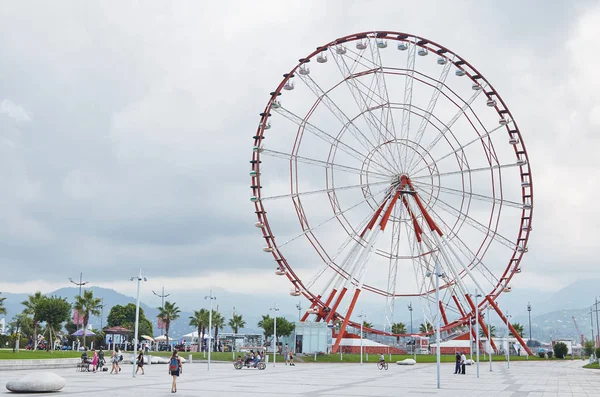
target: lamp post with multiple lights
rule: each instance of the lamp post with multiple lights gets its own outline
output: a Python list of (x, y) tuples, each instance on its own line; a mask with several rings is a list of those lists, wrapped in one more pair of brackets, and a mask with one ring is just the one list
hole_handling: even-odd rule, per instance
[(216, 300), (216, 297), (212, 295), (212, 290), (210, 290), (210, 295), (205, 296), (205, 299), (209, 299), (210, 301), (209, 322), (209, 341), (208, 345), (210, 346), (208, 349), (208, 363), (207, 370), (210, 370), (211, 356), (211, 351), (213, 347), (212, 340), (211, 331), (212, 333), (212, 314), (213, 300)]

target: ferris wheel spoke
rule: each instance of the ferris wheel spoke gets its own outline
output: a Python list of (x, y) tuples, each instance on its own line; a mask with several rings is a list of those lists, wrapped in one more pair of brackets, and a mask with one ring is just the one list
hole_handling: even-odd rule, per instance
[(473, 168), (469, 168), (462, 170), (453, 171), (440, 173), (434, 173), (430, 175), (412, 176), (410, 180), (427, 179), (434, 177), (440, 177), (456, 175), (463, 174), (469, 174), (481, 172), (486, 171), (492, 171), (506, 168), (519, 167), (521, 164), (513, 163), (509, 163), (503, 164), (494, 165), (487, 167)]
[[(481, 201), (488, 202), (499, 205), (505, 205), (517, 208), (522, 209), (524, 204), (500, 198), (492, 197), (485, 195), (471, 192), (467, 192), (462, 190), (446, 187), (440, 186), (432, 186), (442, 192), (461, 197), (469, 197), (476, 200)], [(415, 188), (419, 187), (422, 190), (427, 190), (424, 188), (431, 185), (418, 181), (414, 181)]]
[[(376, 117), (372, 110), (373, 106), (373, 102), (377, 104), (376, 108), (388, 108), (389, 112), (389, 100), (379, 95), (379, 101), (371, 94), (375, 94), (372, 88), (368, 86), (366, 94), (360, 89), (359, 83), (364, 85), (361, 81), (351, 74), (350, 68), (345, 61), (344, 56), (330, 49), (337, 66), (358, 107), (360, 115), (364, 118), (366, 123), (378, 146), (382, 143), (390, 139), (387, 135), (390, 134), (395, 140), (395, 132), (388, 129), (388, 126)], [(388, 146), (384, 145), (389, 154), (396, 168), (400, 168), (396, 158), (393, 154)], [(353, 123), (351, 119), (343, 127), (349, 127)], [(377, 73), (373, 72), (375, 81)]]
[[(493, 133), (503, 128), (503, 125), (500, 125), (482, 135), (477, 137), (463, 145), (460, 146), (448, 153), (435, 160), (434, 163), (437, 163), (458, 152), (463, 150), (469, 146), (476, 142), (481, 142), (484, 138), (488, 138)], [(416, 175), (427, 167), (423, 167), (414, 172)]]
[[(366, 171), (357, 168), (328, 161), (319, 160), (303, 156), (296, 155), (289, 153), (262, 148), (261, 149), (261, 154), (283, 159), (296, 161), (328, 169), (334, 169), (337, 171), (341, 171), (356, 174), (364, 173)], [(391, 179), (389, 175), (372, 171), (368, 171), (369, 176), (384, 178), (387, 180)]]
[(456, 123), (461, 116), (464, 115), (467, 110), (471, 109), (471, 105), (475, 100), (484, 90), (476, 90), (469, 99), (458, 111), (448, 123), (446, 123), (444, 128), (437, 134), (433, 140), (426, 149), (426, 152), (430, 152), (437, 143), (445, 136), (447, 132), (451, 131), (452, 126)]
[[(456, 259), (470, 262), (469, 267), (478, 269), (491, 285), (496, 285), (497, 279), (494, 275), (481, 259), (480, 259), (476, 253), (472, 251), (459, 235), (459, 234), (452, 230), (449, 224), (432, 208), (430, 211), (431, 215), (443, 226), (445, 233), (448, 237), (447, 242), (455, 246), (464, 257)], [(476, 258), (471, 260), (467, 258)], [(485, 269), (486, 273), (481, 268)]]
[(345, 190), (354, 189), (372, 186), (385, 185), (390, 185), (390, 181), (384, 181), (380, 182), (375, 182), (367, 184), (360, 184), (329, 188), (310, 191), (299, 192), (282, 195), (273, 196), (261, 197), (261, 201), (276, 200), (278, 199), (291, 198), (312, 195), (317, 194), (328, 193), (332, 192), (336, 190), (338, 191)]
[[(405, 79), (404, 95), (402, 117), (401, 131), (400, 133), (401, 139), (409, 140), (410, 134), (410, 122), (412, 110), (412, 101), (415, 69), (416, 53), (417, 47), (416, 43), (410, 42), (407, 54), (407, 64), (406, 69), (407, 71)], [(408, 148), (404, 148), (404, 150), (400, 149), (400, 153), (404, 152), (403, 159), (404, 159), (403, 166), (407, 167)], [(405, 173), (408, 169), (401, 170)]]
[(512, 250), (517, 249), (517, 245), (496, 231), (491, 229), (487, 226), (478, 221), (439, 198), (438, 197), (436, 204), (438, 204), (441, 209), (445, 211), (452, 216), (456, 217), (460, 220), (464, 219), (465, 222), (473, 228), (490, 237)]
[[(373, 151), (377, 147), (354, 123), (335, 103), (330, 97), (327, 92), (322, 89), (309, 75), (300, 75), (300, 78), (313, 93), (329, 110), (342, 125), (347, 125), (347, 129), (350, 133), (360, 144), (364, 148), (369, 152)], [(392, 170), (396, 173), (399, 172), (386, 156), (379, 156), (387, 165)]]
[[(288, 240), (281, 244), (277, 244), (279, 248), (283, 247), (301, 237), (309, 233), (313, 232), (322, 226), (326, 224), (344, 214), (366, 202), (370, 199), (373, 199), (383, 193), (389, 190), (387, 187), (380, 190), (375, 193), (368, 195), (356, 203), (347, 208), (335, 212), (333, 216), (320, 223), (313, 227), (308, 227), (301, 233)], [(371, 217), (369, 215), (367, 218)]]
[(338, 148), (362, 163), (367, 156), (361, 152), (339, 140), (339, 139), (331, 135), (300, 117), (287, 109), (282, 107), (272, 109), (277, 113), (281, 115), (307, 131), (331, 145), (338, 147)]
[[(422, 118), (414, 140), (417, 146), (421, 145), (421, 141), (427, 127), (432, 114), (436, 106), (439, 97), (445, 85), (446, 80), (452, 65), (454, 57), (452, 59), (444, 64), (439, 78), (434, 89), (425, 113), (425, 117)], [(416, 154), (413, 152), (407, 164), (407, 169), (412, 169), (412, 164)]]

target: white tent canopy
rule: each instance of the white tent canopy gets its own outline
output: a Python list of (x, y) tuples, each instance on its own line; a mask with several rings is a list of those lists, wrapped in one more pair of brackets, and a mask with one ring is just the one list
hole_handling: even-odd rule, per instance
[[(198, 339), (198, 332), (196, 331), (189, 333), (182, 336), (182, 339), (189, 339), (191, 340)], [(207, 333), (205, 333), (204, 338), (205, 339), (213, 338)]]

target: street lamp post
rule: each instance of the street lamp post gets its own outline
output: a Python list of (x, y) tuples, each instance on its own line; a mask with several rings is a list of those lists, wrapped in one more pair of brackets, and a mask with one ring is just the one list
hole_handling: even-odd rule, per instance
[(276, 360), (277, 340), (277, 329), (276, 325), (277, 319), (277, 312), (280, 310), (278, 309), (276, 303), (273, 308), (269, 309), (274, 312), (274, 325), (273, 346), (273, 366), (274, 368), (276, 364)]
[(595, 341), (594, 329), (593, 324), (593, 311), (591, 306), (590, 309), (590, 320), (591, 326), (592, 340)]
[[(441, 327), (440, 321), (441, 313), (440, 309), (439, 290), (439, 277), (445, 278), (445, 274), (440, 274), (439, 262), (437, 259), (435, 262), (435, 291), (436, 309), (437, 307), (436, 316), (436, 364), (437, 386), (438, 390), (440, 387), (440, 373), (441, 351), (440, 329)], [(429, 277), (432, 275), (429, 270), (424, 276)]]
[(363, 314), (362, 310), (361, 313), (358, 317), (361, 319), (360, 322), (360, 365), (364, 364), (363, 363), (363, 330), (364, 318), (368, 317), (367, 316)]
[(133, 344), (133, 360), (132, 377), (136, 378), (135, 373), (136, 366), (135, 363), (135, 359), (137, 351), (138, 339), (139, 323), (139, 319), (140, 297), (139, 299), (140, 291), (140, 284), (142, 280), (147, 281), (147, 277), (142, 277), (142, 270), (140, 269), (138, 277), (131, 277), (130, 280), (132, 281), (137, 280), (136, 308), (135, 319), (134, 337)]
[(103, 317), (104, 309), (103, 296), (101, 299), (101, 310), (100, 327), (101, 332), (103, 329)]
[(301, 309), (302, 311), (301, 301), (299, 301), (297, 305), (296, 303), (296, 307), (298, 311), (298, 321), (301, 321)]
[[(294, 327), (294, 337), (293, 344), (292, 348), (295, 354), (298, 353), (296, 346), (297, 346), (297, 334), (296, 327)], [(299, 301), (297, 305), (296, 303), (296, 307), (298, 311), (298, 320), (300, 323), (301, 319), (301, 309), (302, 311), (301, 301)], [(340, 351), (341, 353), (341, 348)]]
[[(527, 306), (529, 322), (529, 340), (527, 345), (530, 346), (531, 344), (532, 337), (531, 318), (531, 305), (529, 301), (527, 305)], [(526, 355), (528, 361), (529, 355), (529, 354)]]
[(509, 333), (509, 317), (508, 311), (505, 312), (506, 324), (506, 329), (507, 335), (506, 333), (507, 345), (507, 368), (510, 369), (510, 352)]
[(491, 320), (489, 312), (490, 305), (487, 306), (487, 311), (486, 315), (488, 320), (488, 326), (487, 324), (488, 333), (487, 338), (488, 336), (488, 354), (489, 360), (490, 372), (492, 372), (492, 347), (491, 340), (492, 342), (491, 329)]
[(476, 344), (476, 370), (477, 378), (479, 378), (479, 368), (480, 354), (479, 345), (480, 341), (479, 330), (479, 306), (478, 301), (479, 297), (482, 297), (482, 295), (478, 293), (477, 287), (475, 290), (475, 299), (476, 315), (475, 322)]
[[(90, 282), (86, 281), (82, 281), (82, 273), (80, 273), (80, 275), (79, 282), (74, 281), (73, 279), (69, 277), (69, 281), (73, 284), (79, 287), (79, 292), (78, 296), (81, 296), (82, 288), (82, 286), (87, 284)], [(79, 325), (83, 325), (78, 323), (81, 321), (80, 320), (79, 318), (80, 316), (78, 312), (77, 320), (78, 324), (77, 323), (78, 327), (77, 329), (79, 330)]]
[(206, 296), (205, 295), (205, 299), (210, 299), (209, 323), (209, 339), (208, 346), (209, 344), (208, 353), (208, 363), (207, 370), (210, 370), (211, 356), (212, 344), (211, 340), (212, 324), (212, 314), (213, 300), (216, 300), (216, 297), (212, 295), (212, 290), (210, 290), (210, 295)]
[(596, 331), (596, 337), (595, 344), (596, 348), (600, 347), (600, 328), (598, 316), (598, 299), (596, 296), (595, 300), (595, 304), (596, 320), (596, 326), (597, 324)]
[(169, 294), (165, 294), (164, 289), (164, 285), (162, 288), (162, 293), (160, 294), (157, 293), (153, 290), (152, 289), (153, 294), (161, 298), (161, 307), (164, 307), (164, 298), (165, 298), (171, 295)]

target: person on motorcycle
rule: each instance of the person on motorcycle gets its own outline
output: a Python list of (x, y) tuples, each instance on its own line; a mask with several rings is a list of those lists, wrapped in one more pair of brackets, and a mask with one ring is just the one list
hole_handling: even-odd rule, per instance
[(253, 367), (256, 367), (257, 365), (261, 360), (261, 356), (259, 352), (258, 351), (256, 355), (253, 363)]

